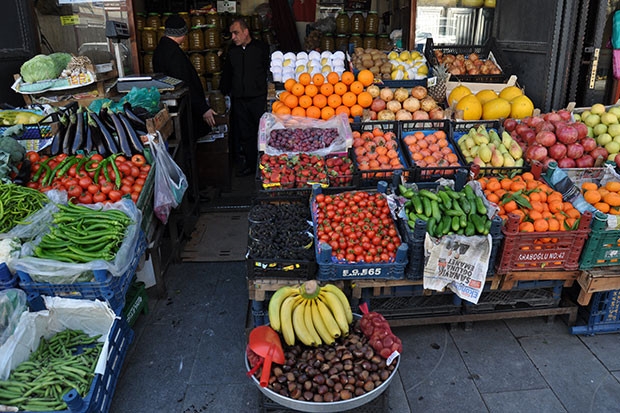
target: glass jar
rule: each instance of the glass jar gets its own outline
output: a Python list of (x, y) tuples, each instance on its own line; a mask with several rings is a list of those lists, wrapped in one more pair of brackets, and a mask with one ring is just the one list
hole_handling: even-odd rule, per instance
[(205, 25), (206, 23), (206, 19), (203, 13), (193, 12), (191, 15), (190, 19), (192, 27)]
[(374, 34), (370, 34), (366, 33), (363, 39), (363, 48), (368, 49), (376, 49), (377, 47), (377, 42), (376, 37)]
[(188, 12), (179, 12), (178, 14), (185, 22), (187, 26), (187, 27), (191, 27), (191, 20), (190, 16)]
[(212, 25), (216, 27), (219, 31), (221, 28), (221, 24), (220, 17), (217, 12), (211, 11), (206, 14), (205, 19), (205, 25)]
[(161, 26), (161, 22), (160, 15), (157, 13), (149, 13), (147, 18), (146, 20), (145, 27), (150, 27), (156, 30)]
[(356, 33), (355, 33), (350, 36), (349, 42), (353, 47), (354, 48), (359, 48), (363, 47), (363, 40), (360, 34)]
[(263, 27), (261, 18), (260, 17), (258, 14), (253, 14), (251, 20), (251, 30), (254, 31), (261, 31)]
[(337, 16), (336, 19), (336, 33), (339, 34), (348, 34), (350, 30), (350, 20), (348, 14), (344, 11), (340, 11)]
[(212, 88), (217, 90), (218, 89), (220, 88), (220, 84), (221, 80), (222, 72), (216, 72), (218, 73), (213, 73), (211, 79), (211, 84)]
[(209, 95), (209, 104), (212, 109), (218, 114), (224, 114), (226, 111), (226, 105), (224, 95), (218, 90), (213, 90)]
[(167, 12), (165, 13), (163, 13), (161, 19), (161, 26), (165, 26), (165, 23), (168, 18), (174, 14), (175, 13)]
[(164, 26), (160, 26), (156, 31), (156, 44), (158, 44), (161, 39), (161, 38), (165, 36), (165, 28)]
[(207, 49), (216, 49), (220, 48), (221, 44), (221, 39), (220, 32), (215, 25), (208, 25), (204, 32), (204, 47)]
[(350, 20), (350, 28), (351, 33), (356, 33), (360, 34), (364, 32), (365, 28), (365, 22), (364, 15), (360, 12), (354, 12), (351, 17)]
[(377, 49), (383, 51), (388, 51), (392, 48), (390, 40), (388, 34), (381, 34), (378, 36), (377, 43)]
[(332, 34), (330, 33), (326, 33), (322, 35), (320, 43), (320, 47), (321, 51), (334, 51), (335, 45), (334, 39)]
[(190, 30), (189, 35), (189, 50), (201, 50), (205, 49), (204, 39), (203, 32), (201, 28), (196, 26)]
[(153, 52), (147, 52), (143, 54), (142, 63), (143, 73), (148, 74), (150, 74), (154, 72), (153, 63)]
[(220, 31), (225, 32), (229, 32), (229, 27), (227, 24), (227, 15), (224, 13), (220, 13), (216, 15), (218, 15), (219, 29)]
[(220, 59), (217, 52), (215, 51), (210, 51), (205, 54), (205, 64), (206, 72), (211, 74), (213, 73), (220, 72), (221, 68)]
[(338, 34), (335, 40), (335, 50), (340, 51), (346, 52), (348, 50), (349, 40), (349, 36), (346, 34)]
[(379, 17), (377, 11), (369, 11), (365, 21), (365, 33), (368, 34), (376, 34), (378, 33), (379, 25)]
[(202, 54), (197, 52), (192, 52), (194, 53), (190, 53), (189, 58), (196, 71), (199, 75), (203, 75), (205, 72), (205, 60)]
[(136, 29), (137, 31), (141, 31), (146, 25), (146, 15), (143, 13), (136, 13), (135, 21)]
[(264, 29), (262, 33), (262, 39), (266, 44), (271, 45), (275, 43), (274, 35), (271, 29)]
[(157, 45), (157, 34), (155, 29), (149, 26), (147, 26), (142, 30), (141, 35), (141, 46), (143, 51), (154, 51)]
[(188, 36), (183, 36), (183, 39), (180, 45), (178, 46), (184, 51), (188, 51), (189, 49), (189, 45)]

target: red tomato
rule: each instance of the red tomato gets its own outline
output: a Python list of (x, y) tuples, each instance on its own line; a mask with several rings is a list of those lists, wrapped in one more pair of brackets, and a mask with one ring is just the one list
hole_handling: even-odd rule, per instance
[(133, 164), (139, 167), (146, 165), (146, 160), (144, 156), (139, 154), (136, 154), (132, 156), (131, 160)]
[(122, 185), (120, 189), (120, 191), (123, 195), (131, 193), (132, 189), (131, 186), (127, 185)]
[(135, 192), (132, 192), (131, 194), (131, 198), (134, 203), (137, 203), (140, 194)]
[(115, 161), (117, 161), (121, 163), (123, 163), (127, 162), (127, 158), (126, 157), (122, 155), (118, 155), (115, 159)]
[(134, 178), (130, 176), (123, 177), (121, 181), (122, 185), (127, 185), (132, 186), (134, 183)]
[(137, 184), (142, 186), (144, 185), (146, 180), (142, 178), (137, 178), (136, 180), (135, 178), (134, 184)]
[(113, 190), (108, 193), (108, 195), (109, 199), (113, 202), (115, 202), (119, 201), (122, 197), (123, 194), (119, 191), (117, 190)]
[(28, 151), (26, 154), (26, 158), (32, 163), (38, 162), (40, 159), (40, 155), (35, 151)]
[(78, 185), (70, 185), (67, 190), (67, 195), (68, 193), (69, 198), (79, 198), (82, 194), (82, 188)]
[(143, 188), (143, 186), (138, 184), (134, 184), (131, 188), (132, 189), (132, 193), (136, 193), (140, 194)]
[(86, 189), (93, 183), (91, 178), (89, 177), (84, 177), (79, 179), (79, 184), (82, 188)]
[(132, 167), (127, 163), (124, 163), (120, 164), (118, 168), (119, 168), (120, 172), (122, 172), (123, 176), (127, 176), (132, 174), (131, 173)]
[(105, 158), (101, 155), (99, 154), (95, 154), (90, 157), (91, 160), (94, 160), (98, 162), (102, 161)]
[(93, 203), (93, 199), (91, 194), (87, 192), (86, 192), (81, 195), (80, 195), (78, 199), (79, 203), (86, 204), (91, 204)]
[[(96, 194), (96, 193), (100, 192), (100, 188), (99, 186), (94, 184), (90, 184), (87, 188), (87, 191), (92, 195)], [(95, 202), (97, 202), (96, 200)]]
[(96, 192), (98, 193), (93, 194), (93, 202), (97, 203), (106, 201), (107, 199), (107, 195), (101, 192)]
[(108, 182), (104, 180), (101, 184), (101, 192), (105, 194), (109, 194), (113, 189), (114, 191), (114, 185), (110, 182)]
[(138, 167), (134, 166), (132, 167), (131, 168), (131, 176), (135, 178), (139, 177), (140, 173), (140, 169)]

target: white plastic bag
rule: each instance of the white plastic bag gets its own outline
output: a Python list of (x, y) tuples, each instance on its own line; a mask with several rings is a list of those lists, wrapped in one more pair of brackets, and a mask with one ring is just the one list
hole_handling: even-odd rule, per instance
[(162, 223), (166, 224), (171, 210), (179, 205), (182, 201), (185, 192), (188, 187), (188, 183), (185, 175), (181, 169), (175, 162), (167, 150), (160, 135), (154, 139), (151, 135), (147, 135), (150, 148), (154, 158), (155, 168), (154, 195), (154, 213)]
[(22, 313), (28, 310), (27, 305), (27, 299), (26, 294), (22, 289), (12, 288), (0, 291), (0, 346), (6, 342), (8, 338), (12, 335), (17, 325)]

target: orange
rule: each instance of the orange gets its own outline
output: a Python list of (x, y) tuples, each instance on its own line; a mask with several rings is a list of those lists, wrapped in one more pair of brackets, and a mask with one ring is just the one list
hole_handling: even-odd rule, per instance
[(274, 113), (280, 115), (290, 115), (291, 111), (291, 110), (288, 106), (284, 105), (283, 105), (277, 109)]
[(519, 231), (524, 232), (534, 232), (534, 224), (533, 224), (530, 222), (521, 222), (519, 225)]
[(272, 103), (272, 112), (274, 112), (275, 113), (279, 107), (283, 106), (285, 104), (281, 101), (277, 100)]
[(510, 189), (513, 182), (511, 179), (506, 177), (501, 180), (500, 183), (503, 189), (508, 190)]
[(350, 115), (354, 117), (358, 116), (362, 116), (363, 112), (363, 108), (359, 105), (358, 104), (354, 104), (354, 105), (350, 107)]
[(356, 104), (357, 100), (357, 96), (352, 92), (345, 92), (342, 96), (342, 103), (346, 106), (351, 107)]
[(342, 73), (341, 77), (341, 81), (347, 85), (351, 85), (355, 80), (355, 75), (350, 71), (346, 71)]
[(334, 93), (335, 93), (342, 96), (343, 95), (346, 93), (347, 93), (348, 89), (347, 85), (343, 82), (337, 82), (334, 86)]
[(311, 83), (312, 78), (310, 74), (311, 73), (304, 72), (299, 75), (299, 79), (298, 82), (305, 86)]
[(295, 116), (304, 117), (306, 116), (306, 113), (305, 109), (299, 106), (295, 107), (291, 110), (291, 115)]
[(534, 180), (534, 176), (533, 174), (529, 172), (526, 172), (521, 175), (524, 181), (529, 181)]
[(613, 207), (620, 206), (620, 195), (614, 192), (610, 192), (603, 197), (604, 202)]
[(560, 221), (554, 218), (550, 218), (547, 220), (549, 227), (549, 231), (559, 231), (560, 229)]
[(359, 81), (355, 81), (349, 85), (349, 90), (357, 95), (358, 95), (364, 91), (364, 85)]
[(313, 99), (313, 105), (320, 109), (321, 109), (326, 106), (327, 102), (327, 97), (321, 94), (317, 94)]
[(597, 184), (596, 184), (592, 182), (583, 182), (581, 188), (584, 191), (593, 190), (597, 190), (598, 188)]
[(370, 86), (374, 81), (374, 74), (370, 71), (371, 70), (365, 69), (359, 72), (357, 76), (357, 80), (362, 83), (364, 87)]
[(337, 107), (335, 111), (336, 115), (343, 113), (348, 117), (350, 116), (350, 109), (346, 106), (342, 105), (338, 107)]
[(305, 109), (312, 105), (313, 101), (312, 97), (311, 97), (308, 95), (303, 95), (299, 97), (299, 106)]
[(364, 91), (357, 96), (357, 103), (364, 108), (370, 107), (372, 103), (373, 99), (371, 94), (368, 92)]
[(313, 97), (317, 94), (318, 94), (319, 90), (317, 86), (313, 84), (308, 84), (310, 85), (305, 86), (305, 94), (312, 98)]
[(328, 120), (334, 116), (335, 112), (333, 108), (329, 106), (326, 106), (322, 108), (321, 113), (321, 118), (324, 120)]
[(279, 95), (278, 99), (283, 102), (287, 96), (291, 94), (289, 91), (282, 91)]
[(517, 203), (513, 200), (507, 202), (503, 205), (506, 212), (507, 213), (509, 213), (516, 210), (518, 207)]
[(535, 221), (534, 222), (534, 228), (536, 232), (544, 232), (548, 231), (549, 227), (549, 224), (547, 220), (543, 219), (539, 219)]
[(284, 84), (284, 87), (286, 91), (291, 91), (292, 88), (295, 83), (297, 83), (294, 78), (288, 78)]
[(608, 204), (601, 202), (597, 202), (599, 203), (594, 204), (594, 207), (598, 209), (600, 211), (604, 213), (608, 213), (610, 211), (610, 207)]
[(611, 192), (619, 192), (620, 190), (620, 182), (618, 182), (610, 181), (606, 183), (605, 188), (606, 189)]
[(327, 99), (327, 103), (330, 107), (335, 109), (342, 104), (342, 100), (340, 96), (336, 94), (331, 94)]
[(305, 93), (305, 86), (300, 83), (295, 83), (292, 88), (291, 91), (292, 94), (298, 97)]
[(321, 115), (321, 109), (315, 106), (311, 106), (306, 109), (306, 117), (317, 119), (319, 119)]
[(318, 87), (324, 83), (325, 82), (325, 78), (321, 73), (317, 73), (313, 75), (312, 79), (312, 83)]
[(330, 72), (329, 74), (328, 72), (327, 79), (328, 83), (332, 84), (333, 85), (337, 83), (340, 79), (340, 76), (335, 72)]
[(333, 94), (334, 92), (334, 86), (330, 83), (325, 83), (320, 86), (320, 93), (325, 96), (329, 96)]
[(584, 199), (589, 203), (593, 205), (599, 202), (602, 198), (601, 193), (596, 190), (586, 190), (584, 194)]
[(287, 96), (285, 100), (284, 99), (284, 104), (291, 109), (298, 106), (298, 97), (292, 94), (288, 96)]
[(513, 182), (510, 187), (510, 191), (512, 192), (516, 192), (520, 190), (526, 189), (526, 184), (523, 182)]

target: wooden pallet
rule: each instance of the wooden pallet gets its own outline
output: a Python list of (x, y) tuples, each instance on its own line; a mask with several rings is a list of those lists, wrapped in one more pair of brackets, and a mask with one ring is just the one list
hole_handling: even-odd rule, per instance
[[(297, 279), (289, 279), (267, 278), (256, 278), (254, 279), (248, 280), (249, 299), (256, 301), (265, 301), (267, 291), (268, 292), (274, 292), (284, 286), (299, 286), (304, 282), (308, 280), (303, 278)], [(332, 281), (329, 283), (335, 285), (342, 289), (344, 288), (344, 281)]]
[(554, 271), (531, 271), (513, 272), (505, 274), (501, 283), (501, 290), (511, 290), (517, 282), (524, 281), (534, 281), (557, 280), (564, 280), (564, 287), (569, 287), (573, 285), (574, 282), (582, 272), (578, 270), (573, 271), (557, 270)]
[(579, 305), (586, 306), (589, 304), (593, 293), (620, 289), (620, 267), (616, 266), (608, 267), (584, 271), (582, 271), (577, 280), (581, 288), (577, 301)]

